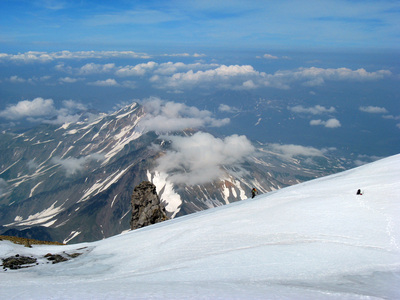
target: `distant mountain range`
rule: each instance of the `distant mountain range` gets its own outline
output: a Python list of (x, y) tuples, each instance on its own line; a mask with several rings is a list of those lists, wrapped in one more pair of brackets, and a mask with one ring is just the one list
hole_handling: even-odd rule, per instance
[[(144, 180), (150, 180), (156, 185), (160, 198), (165, 204), (169, 217), (173, 218), (214, 207), (249, 198), (253, 187), (257, 188), (260, 193), (264, 193), (318, 177), (344, 170), (346, 166), (343, 160), (321, 155), (314, 157), (283, 155), (267, 144), (253, 143), (257, 153), (238, 166), (220, 165), (221, 176), (216, 180), (201, 184), (178, 183), (171, 181), (168, 174), (157, 169), (157, 161), (171, 146), (167, 136), (145, 131), (138, 125), (146, 115), (143, 106), (134, 103), (112, 113), (93, 116), (83, 112), (80, 121), (61, 125), (42, 124), (28, 130), (18, 132), (5, 129), (0, 135), (0, 234), (6, 234), (73, 243), (99, 240), (128, 230), (131, 215), (130, 198), (134, 187)], [(195, 130), (189, 129), (175, 134), (183, 136), (195, 135)]]

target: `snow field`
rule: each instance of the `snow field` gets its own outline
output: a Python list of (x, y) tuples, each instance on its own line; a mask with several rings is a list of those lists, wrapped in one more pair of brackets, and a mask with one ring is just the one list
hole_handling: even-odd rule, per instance
[[(16, 254), (42, 255), (85, 248), (85, 253), (76, 259), (54, 265), (43, 264), (23, 270), (0, 272), (0, 298), (15, 299), (233, 299), (400, 299), (400, 154), (358, 168), (255, 197), (250, 199), (171, 220), (97, 242), (63, 246), (36, 246), (27, 249), (7, 242), (0, 242), (0, 257)], [(360, 187), (365, 194), (357, 197), (356, 192)]]

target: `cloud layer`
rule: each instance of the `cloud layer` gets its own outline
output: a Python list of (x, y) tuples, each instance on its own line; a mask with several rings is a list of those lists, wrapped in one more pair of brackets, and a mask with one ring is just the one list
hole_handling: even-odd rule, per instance
[[(392, 75), (391, 71), (387, 70), (368, 71), (363, 68), (354, 69), (344, 68), (334, 68), (304, 67), (286, 70), (279, 70), (273, 73), (268, 73), (258, 70), (253, 65), (229, 65), (199, 62), (192, 63), (176, 62), (169, 61), (160, 63), (153, 60), (131, 65), (118, 65), (114, 63), (82, 63), (82, 67), (68, 65), (68, 61), (88, 59), (120, 59), (124, 58), (145, 59), (151, 57), (146, 54), (142, 54), (129, 51), (84, 51), (72, 52), (68, 51), (52, 52), (30, 52), (15, 54), (0, 53), (0, 61), (15, 61), (21, 63), (33, 63), (56, 62), (55, 70), (69, 74), (58, 77), (57, 83), (71, 83), (82, 81), (89, 85), (109, 87), (131, 88), (136, 85), (132, 80), (140, 81), (153, 86), (153, 88), (171, 91), (180, 91), (191, 90), (200, 88), (210, 90), (210, 89), (251, 90), (265, 88), (290, 89), (296, 84), (311, 87), (320, 86), (330, 82), (342, 81), (347, 82), (380, 80)], [(32, 83), (51, 80), (50, 76), (44, 76), (40, 78), (21, 78), (15, 74), (6, 79), (13, 83), (19, 83), (28, 82)], [(277, 59), (278, 57), (265, 53), (264, 57), (270, 59)], [(129, 81), (131, 83), (121, 82), (121, 79)], [(93, 81), (94, 76), (101, 77)], [(187, 57), (181, 55), (173, 57)]]
[(202, 184), (214, 181), (219, 178), (222, 174), (221, 166), (233, 166), (238, 165), (250, 157), (256, 150), (245, 136), (234, 135), (221, 139), (215, 137), (210, 134), (202, 132), (199, 132), (190, 137), (170, 136), (164, 137), (172, 142), (170, 150), (157, 160), (158, 165), (156, 170), (169, 174), (169, 180), (175, 183), (184, 183), (189, 185)]

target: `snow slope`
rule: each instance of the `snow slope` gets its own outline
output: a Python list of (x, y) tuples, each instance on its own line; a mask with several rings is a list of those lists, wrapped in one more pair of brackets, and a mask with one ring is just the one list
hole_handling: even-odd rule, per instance
[[(51, 252), (56, 253), (80, 251), (84, 254), (72, 260), (54, 265), (43, 263), (40, 259), (38, 266), (20, 270), (0, 271), (0, 299), (233, 299), (400, 299), (400, 154), (361, 167), (266, 194), (250, 199), (168, 221), (96, 242), (63, 246), (37, 246), (26, 248), (6, 242), (0, 242), (0, 257), (4, 258), (17, 253), (38, 256)], [(357, 188), (364, 190), (364, 195), (356, 196)]]

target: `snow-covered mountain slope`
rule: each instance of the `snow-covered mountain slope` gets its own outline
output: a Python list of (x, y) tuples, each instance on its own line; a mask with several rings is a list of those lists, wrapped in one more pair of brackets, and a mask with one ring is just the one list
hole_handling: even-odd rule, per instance
[[(242, 299), (400, 299), (400, 154), (358, 168), (293, 186), (242, 201), (175, 219), (96, 242), (64, 246), (37, 246), (25, 248), (4, 241), (0, 243), (0, 257), (4, 258), (14, 254), (39, 256), (48, 253), (58, 253), (80, 251), (84, 254), (70, 261), (54, 265), (44, 264), (39, 260), (39, 266), (14, 271), (0, 272), (0, 298), (37, 299)], [(364, 192), (362, 196), (355, 195), (358, 188)]]
[[(261, 192), (266, 192), (342, 170), (341, 160), (319, 156), (314, 159), (286, 157), (268, 150), (266, 145), (256, 144), (258, 152), (239, 167), (221, 166), (221, 176), (214, 181), (204, 184), (188, 185), (184, 183), (175, 184), (168, 179), (168, 175), (157, 170), (157, 160), (170, 144), (154, 132), (145, 132), (140, 122), (147, 116), (143, 106), (134, 103), (112, 113), (96, 115), (85, 113), (79, 122), (57, 125), (44, 124), (23, 132), (4, 131), (0, 133), (0, 233), (19, 234), (40, 239), (51, 239), (56, 241), (73, 243), (96, 240), (118, 234), (129, 228), (130, 214), (131, 210), (130, 197), (135, 186), (145, 179), (155, 183), (161, 199), (165, 202), (170, 217), (179, 216), (245, 199), (249, 196), (252, 187), (257, 187)], [(194, 130), (174, 134), (186, 135), (193, 134)]]

